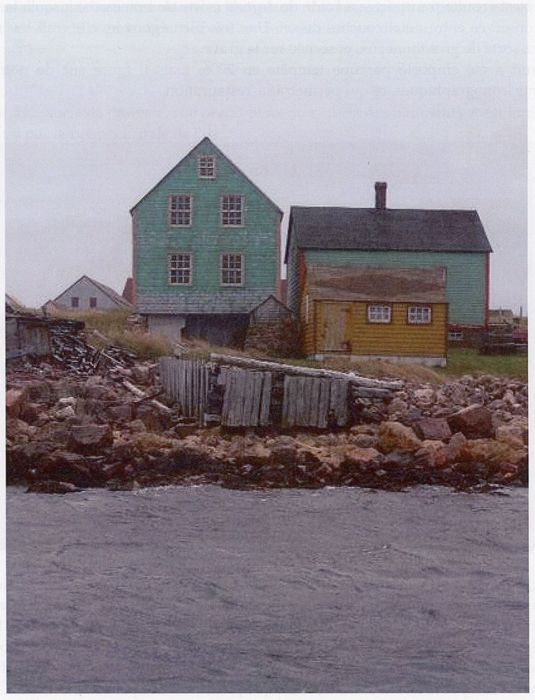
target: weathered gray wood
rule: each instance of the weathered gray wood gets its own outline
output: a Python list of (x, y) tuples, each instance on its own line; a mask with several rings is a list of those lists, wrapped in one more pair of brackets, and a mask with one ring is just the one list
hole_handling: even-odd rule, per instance
[[(140, 389), (127, 380), (122, 380), (122, 383), (125, 387), (139, 398), (148, 398), (146, 394)], [(155, 399), (150, 399), (150, 403), (157, 407), (162, 411), (167, 413), (171, 413), (173, 411), (171, 409)]]
[(210, 359), (215, 362), (220, 362), (252, 369), (262, 369), (283, 372), (288, 375), (298, 375), (337, 379), (344, 379), (355, 385), (374, 387), (396, 390), (402, 389), (403, 384), (399, 381), (389, 381), (374, 379), (363, 377), (352, 372), (346, 373), (333, 370), (305, 367), (284, 364), (267, 361), (255, 360), (250, 358), (236, 357), (211, 352)]
[(330, 389), (330, 382), (326, 379), (319, 379), (320, 387), (318, 417), (318, 428), (327, 428), (327, 422), (329, 409)]
[(265, 426), (269, 424), (270, 412), (272, 381), (272, 375), (268, 372), (264, 372), (261, 374), (262, 378), (261, 403), (260, 410), (259, 423), (261, 426)]
[(309, 418), (311, 427), (318, 427), (319, 421), (319, 412), (320, 384), (321, 380), (310, 378), (310, 411)]

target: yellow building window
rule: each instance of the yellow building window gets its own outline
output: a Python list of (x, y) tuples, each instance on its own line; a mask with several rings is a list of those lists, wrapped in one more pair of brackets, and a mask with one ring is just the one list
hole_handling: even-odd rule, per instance
[(432, 319), (431, 307), (427, 306), (409, 306), (408, 309), (408, 315), (407, 319), (409, 324), (415, 324), (419, 325), (430, 324)]
[(370, 323), (391, 323), (391, 306), (387, 305), (368, 305), (367, 310), (367, 318)]

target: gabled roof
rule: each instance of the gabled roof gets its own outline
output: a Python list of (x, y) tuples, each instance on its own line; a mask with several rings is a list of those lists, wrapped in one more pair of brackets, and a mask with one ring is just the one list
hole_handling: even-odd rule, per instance
[(209, 144), (214, 153), (220, 157), (224, 158), (233, 168), (257, 190), (280, 214), (282, 218), (283, 213), (281, 209), (237, 166), (232, 162), (230, 158), (223, 153), (208, 137), (205, 137), (197, 144), (164, 176), (129, 210), (131, 214), (147, 196), (160, 186), (160, 184), (176, 171), (191, 155), (196, 149), (205, 144)]
[(14, 310), (19, 309), (23, 309), (25, 308), (23, 304), (17, 299), (11, 295), (9, 295), (6, 291), (5, 296), (5, 304)]
[(128, 301), (111, 288), (93, 279), (86, 275), (82, 275), (81, 277), (68, 287), (55, 298), (51, 301), (54, 303), (62, 296), (65, 294), (83, 279), (87, 280), (118, 305), (122, 307), (129, 308), (132, 306)]
[(374, 208), (308, 207), (291, 206), (285, 258), (287, 262), (291, 237), (299, 248), (364, 250), (373, 251), (389, 251), (493, 252), (478, 214), (475, 210), (380, 209)]
[(347, 301), (369, 301), (430, 303), (447, 303), (446, 290), (446, 269), (442, 267), (436, 268), (409, 268), (343, 267), (307, 265), (307, 291), (311, 298)]

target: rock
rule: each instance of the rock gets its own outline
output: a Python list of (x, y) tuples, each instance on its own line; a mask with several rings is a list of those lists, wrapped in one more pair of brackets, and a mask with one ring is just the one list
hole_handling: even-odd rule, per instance
[(70, 482), (46, 480), (44, 481), (38, 481), (29, 485), (27, 492), (57, 494), (62, 494), (79, 492), (82, 490)]
[(274, 440), (269, 449), (271, 453), (271, 460), (273, 463), (277, 462), (287, 466), (296, 464), (297, 460), (297, 449), (293, 439), (286, 436)]
[(130, 422), (133, 417), (132, 403), (122, 403), (118, 405), (114, 405), (107, 407), (106, 411), (106, 415), (108, 419), (113, 421), (120, 422)]
[(151, 378), (150, 367), (145, 365), (137, 364), (132, 368), (133, 379), (136, 383), (140, 384), (147, 385), (151, 382)]
[(446, 454), (448, 463), (452, 463), (456, 462), (459, 458), (462, 446), (466, 443), (467, 439), (463, 434), (459, 432), (454, 434), (450, 439), (446, 447)]
[(495, 436), (497, 441), (504, 442), (516, 448), (523, 448), (525, 443), (524, 440), (525, 432), (520, 425), (510, 424), (508, 425), (503, 425), (496, 428), (496, 434)]
[(356, 434), (352, 441), (357, 447), (366, 448), (376, 448), (378, 444), (379, 440), (377, 435), (363, 434)]
[(416, 451), (423, 445), (411, 428), (400, 423), (391, 421), (384, 421), (379, 428), (379, 434), (378, 449), (384, 453), (388, 453), (395, 450)]
[(27, 423), (31, 424), (35, 423), (38, 419), (41, 409), (41, 405), (37, 403), (31, 402), (24, 402), (21, 407), (19, 417)]
[(273, 452), (260, 443), (254, 443), (243, 448), (243, 449), (237, 458), (237, 464), (249, 464), (254, 467), (261, 466), (268, 464), (272, 459)]
[(63, 397), (58, 399), (57, 404), (59, 408), (63, 408), (67, 406), (70, 406), (75, 407), (78, 400), (74, 397), (70, 396), (68, 397)]
[(74, 408), (70, 405), (65, 407), (54, 412), (54, 418), (57, 420), (64, 420), (76, 417), (76, 413)]
[(516, 448), (505, 442), (501, 442), (491, 439), (475, 439), (468, 440), (461, 446), (459, 460), (463, 462), (480, 462), (489, 465), (499, 465), (507, 463), (518, 464), (525, 458), (527, 451), (525, 448)]
[(9, 440), (13, 440), (18, 441), (23, 435), (27, 438), (32, 434), (30, 427), (26, 422), (21, 419), (13, 417), (7, 416), (6, 421), (6, 436)]
[(429, 440), (427, 439), (423, 441), (422, 446), (415, 454), (415, 458), (420, 464), (424, 464), (430, 468), (435, 469), (439, 469), (447, 466), (449, 460), (446, 446), (439, 440)]
[(23, 406), (26, 400), (27, 395), (25, 391), (20, 389), (9, 389), (6, 393), (5, 402), (6, 400), (6, 416), (13, 418), (17, 418), (19, 417)]
[(367, 448), (350, 446), (345, 452), (345, 462), (356, 463), (366, 463), (374, 461), (380, 458), (380, 454), (379, 451), (371, 447)]
[(468, 438), (482, 438), (489, 437), (493, 434), (492, 413), (486, 408), (478, 404), (473, 404), (448, 417), (447, 421), (452, 432), (462, 432)]
[(136, 419), (128, 423), (128, 427), (131, 432), (146, 432), (146, 428), (144, 423), (141, 419)]
[(87, 463), (82, 455), (66, 451), (57, 450), (42, 458), (29, 472), (28, 476), (33, 481), (66, 481), (74, 484), (79, 487), (85, 488), (101, 485), (105, 479), (100, 469), (95, 465), (92, 466)]
[(88, 425), (82, 425), (72, 426), (70, 433), (70, 438), (69, 442), (70, 446), (84, 454), (98, 454), (104, 449), (111, 447), (113, 440), (112, 428), (108, 425), (104, 425), (90, 424)]
[(52, 401), (54, 395), (51, 384), (49, 382), (40, 380), (33, 380), (28, 382), (25, 387), (28, 392), (28, 398), (32, 401), (40, 403), (48, 403)]
[(449, 439), (452, 434), (448, 422), (443, 418), (423, 418), (412, 425), (413, 429), (418, 437), (423, 440), (435, 440), (444, 441)]
[(430, 388), (421, 388), (423, 389), (418, 389), (413, 392), (413, 398), (420, 407), (428, 407), (432, 405), (435, 399), (435, 391)]
[(388, 406), (388, 413), (390, 416), (403, 417), (406, 415), (409, 407), (408, 403), (402, 399), (398, 397), (394, 397)]
[(170, 424), (170, 420), (167, 414), (165, 414), (152, 403), (147, 402), (141, 404), (136, 407), (135, 416), (144, 423), (145, 429), (151, 432), (157, 432), (162, 431), (168, 428)]

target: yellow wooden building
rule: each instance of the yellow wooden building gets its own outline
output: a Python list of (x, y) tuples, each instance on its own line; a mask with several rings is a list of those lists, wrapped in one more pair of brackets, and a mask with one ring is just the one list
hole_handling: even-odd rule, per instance
[(395, 268), (308, 266), (301, 269), (301, 297), (300, 320), (302, 347), (307, 357), (321, 359), (328, 356), (347, 355), (354, 359), (385, 359), (391, 361), (446, 366), (448, 309), (446, 293), (446, 268), (411, 269)]

